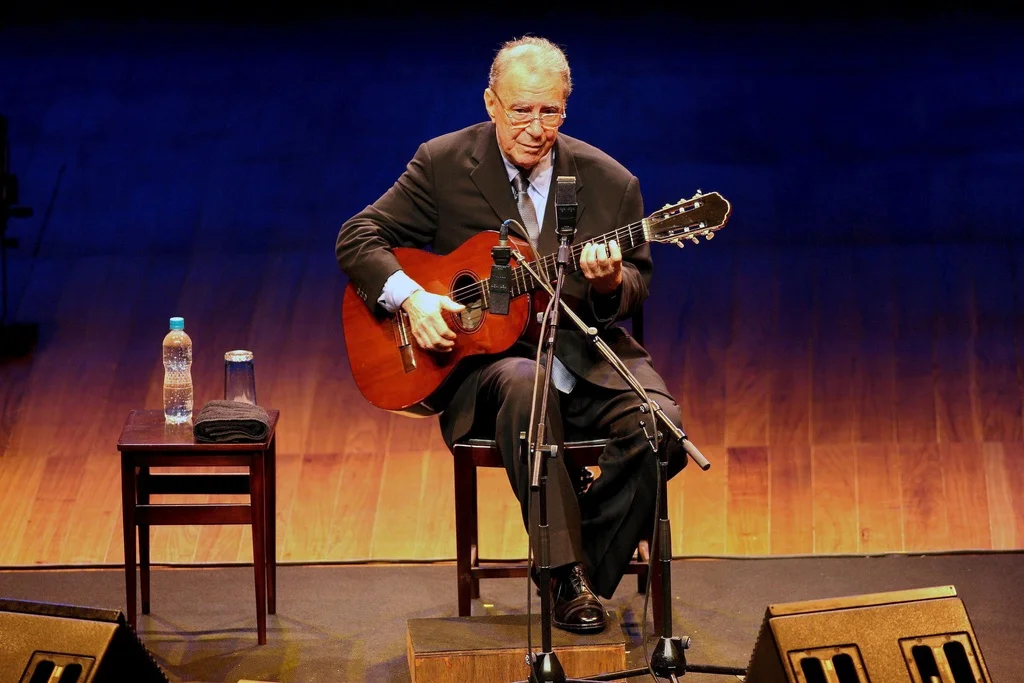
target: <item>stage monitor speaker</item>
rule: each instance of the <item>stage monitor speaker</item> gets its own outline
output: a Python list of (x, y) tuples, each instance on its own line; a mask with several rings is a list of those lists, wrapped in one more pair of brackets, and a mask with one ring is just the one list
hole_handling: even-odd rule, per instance
[(145, 648), (120, 611), (59, 604), (0, 599), (0, 683), (168, 683), (167, 677)]
[(767, 607), (748, 667), (745, 683), (992, 683), (966, 611), (953, 586), (936, 587), (773, 605)]

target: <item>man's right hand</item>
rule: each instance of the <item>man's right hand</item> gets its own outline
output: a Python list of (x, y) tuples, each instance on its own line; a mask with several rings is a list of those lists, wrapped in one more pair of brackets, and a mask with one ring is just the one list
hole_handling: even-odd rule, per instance
[(448, 326), (442, 315), (442, 311), (458, 313), (464, 310), (465, 306), (457, 303), (448, 297), (435, 294), (420, 289), (415, 291), (401, 304), (401, 308), (406, 312), (409, 318), (414, 339), (420, 347), (426, 350), (438, 352), (448, 352), (452, 350), (457, 335)]

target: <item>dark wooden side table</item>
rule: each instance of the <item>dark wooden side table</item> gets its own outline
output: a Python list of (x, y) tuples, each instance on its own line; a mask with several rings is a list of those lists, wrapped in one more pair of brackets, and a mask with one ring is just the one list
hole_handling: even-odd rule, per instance
[[(133, 629), (137, 628), (136, 580), (136, 526), (138, 530), (138, 555), (141, 590), (142, 613), (150, 612), (150, 525), (197, 525), (250, 524), (252, 528), (258, 640), (260, 645), (266, 644), (266, 613), (276, 613), (276, 476), (275, 472), (276, 426), (280, 411), (267, 409), (270, 420), (267, 438), (257, 443), (196, 443), (191, 424), (166, 425), (162, 410), (134, 410), (128, 415), (117, 445), (121, 455), (122, 501), (127, 609), (128, 620)], [(150, 497), (157, 494), (196, 495), (248, 494), (248, 503), (159, 504), (151, 502)], [(150, 472), (150, 468), (247, 467), (248, 473)]]

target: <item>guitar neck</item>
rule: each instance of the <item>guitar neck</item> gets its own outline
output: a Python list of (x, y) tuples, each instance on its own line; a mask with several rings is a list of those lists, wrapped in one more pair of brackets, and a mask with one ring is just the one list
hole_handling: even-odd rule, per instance
[[(609, 232), (585, 242), (602, 243), (607, 248), (608, 243), (614, 240), (622, 252), (626, 252), (649, 242), (642, 220)], [(509, 297), (513, 298), (526, 294), (542, 287), (526, 267), (511, 268), (511, 280), (509, 284)], [(555, 281), (557, 276), (557, 254), (549, 254), (539, 259), (527, 262), (534, 271), (546, 278), (549, 283)], [(565, 272), (569, 274), (579, 270), (579, 259), (585, 243), (572, 246)], [(484, 279), (481, 284), (489, 290), (489, 279)]]

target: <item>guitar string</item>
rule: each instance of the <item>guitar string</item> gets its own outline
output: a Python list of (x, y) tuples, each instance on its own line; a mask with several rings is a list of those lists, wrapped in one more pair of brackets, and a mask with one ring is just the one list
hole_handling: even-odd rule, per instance
[[(604, 243), (607, 247), (608, 240), (614, 240), (619, 243), (621, 248), (622, 237), (629, 237), (630, 245), (621, 250), (627, 251), (643, 244), (646, 240), (637, 241), (635, 237), (643, 237), (643, 220), (617, 229), (598, 238), (594, 243)], [(476, 300), (481, 295), (489, 282), (489, 277), (451, 291), (448, 296), (458, 303)], [(513, 285), (518, 286), (522, 282), (522, 291), (515, 294), (517, 295), (526, 291), (528, 286), (527, 278), (534, 279), (522, 268), (516, 268), (511, 270), (513, 275)], [(552, 253), (530, 263), (539, 263), (539, 268), (544, 274), (548, 274), (548, 268), (557, 266), (557, 256)], [(580, 244), (571, 248), (571, 262), (574, 270), (579, 261), (579, 257), (585, 245)], [(460, 298), (464, 295), (471, 295), (465, 298)]]
[[(620, 247), (625, 252), (650, 241), (644, 238), (644, 223), (652, 219), (653, 215), (603, 235), (593, 241), (597, 243), (602, 242), (607, 246), (609, 239), (614, 239), (621, 244), (620, 233), (630, 238), (630, 246), (624, 248)], [(476, 300), (483, 297), (483, 293), (489, 282), (489, 277), (449, 292), (449, 297), (459, 303)], [(513, 296), (517, 296), (528, 291), (527, 277), (533, 280), (532, 274), (527, 275), (525, 268), (514, 268), (512, 272), (513, 278), (511, 290), (515, 290), (521, 282), (522, 291), (510, 291)], [(538, 263), (543, 272), (550, 278), (547, 267), (556, 265), (556, 254), (550, 254), (530, 263)], [(571, 248), (570, 264), (576, 269), (584, 245), (578, 245)], [(682, 213), (686, 213), (697, 207), (689, 203), (696, 201), (696, 197), (688, 202), (681, 202), (675, 206), (663, 208), (663, 210), (682, 208)], [(636, 236), (641, 238), (638, 244), (633, 234), (639, 229)], [(702, 198), (706, 202), (711, 195), (706, 193)], [(462, 299), (458, 297), (469, 294), (469, 298)]]
[[(485, 278), (463, 287), (452, 292), (452, 299), (458, 302), (474, 300), (477, 298), (476, 294), (481, 294), (489, 282), (489, 278)], [(532, 280), (533, 276), (525, 272), (520, 267), (512, 270), (514, 290), (522, 282), (523, 293), (528, 288), (527, 277)], [(632, 232), (637, 224), (633, 224), (602, 236), (594, 242), (607, 244), (610, 238), (619, 241), (619, 233), (625, 230), (632, 240)], [(547, 275), (548, 268), (556, 265), (557, 257), (552, 253), (530, 263), (537, 263), (539, 268)], [(577, 266), (584, 245), (579, 245), (571, 249), (570, 263), (574, 271)], [(470, 298), (459, 300), (459, 296), (466, 293), (471, 294)], [(517, 292), (513, 295), (517, 295), (521, 292)]]

